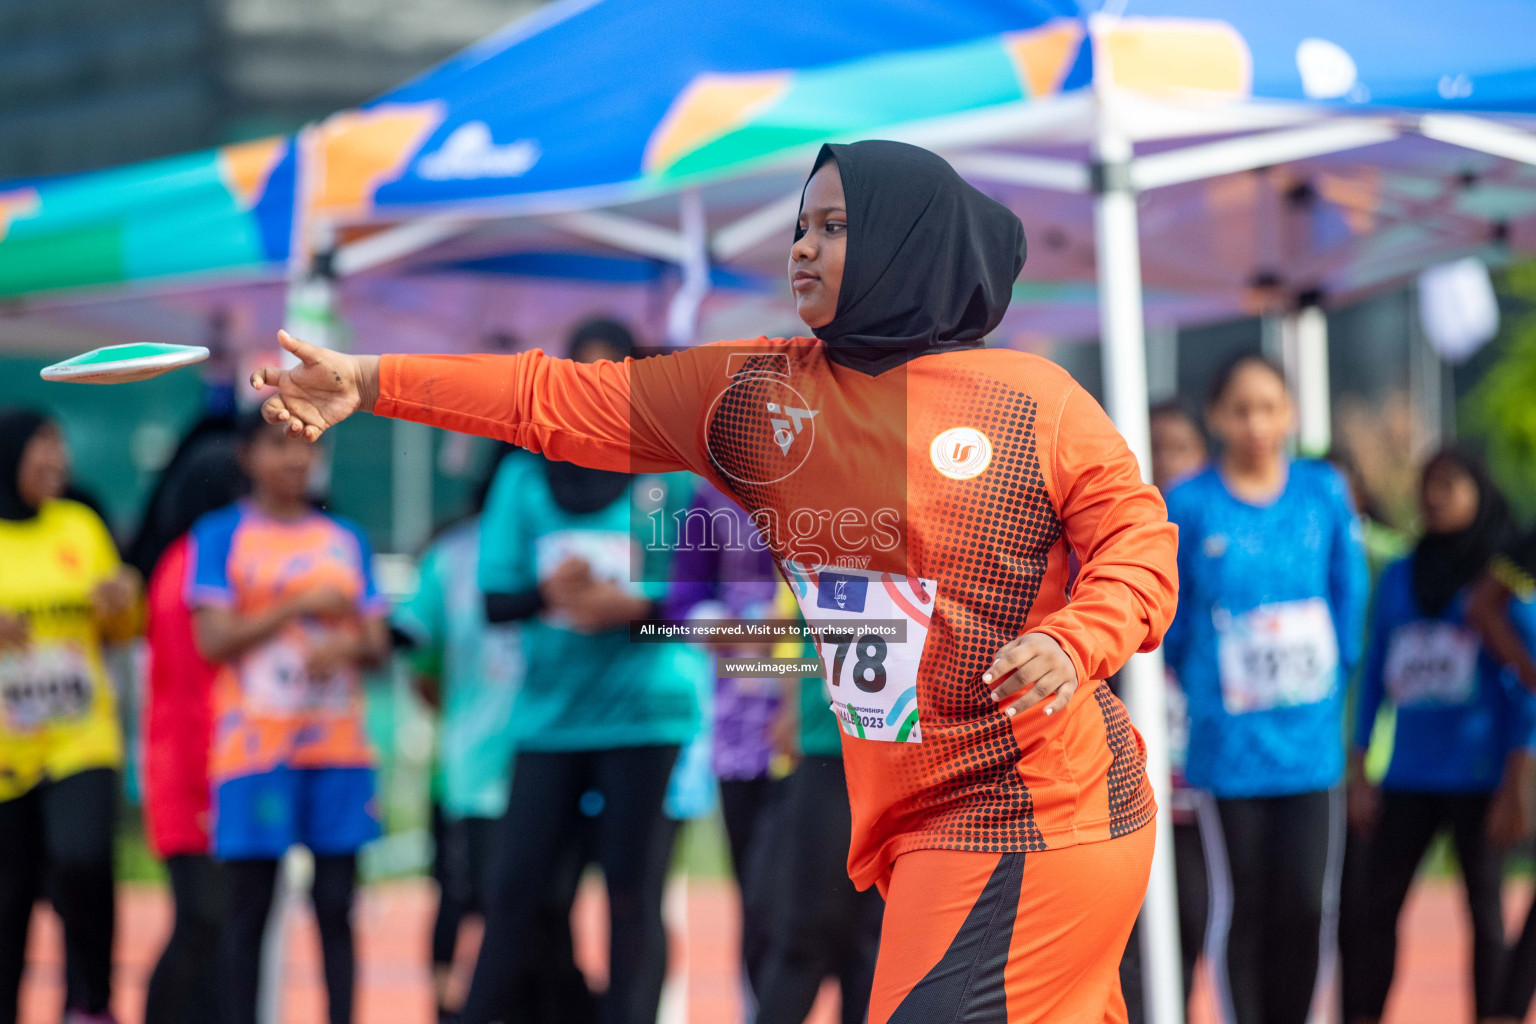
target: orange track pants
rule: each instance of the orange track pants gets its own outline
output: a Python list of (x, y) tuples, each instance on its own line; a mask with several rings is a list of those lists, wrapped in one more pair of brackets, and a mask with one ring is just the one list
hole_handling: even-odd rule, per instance
[(1126, 1012), (1119, 985), (1119, 964), (1146, 890), (1156, 830), (1150, 823), (1133, 833), (1106, 841), (1042, 852), (1004, 854), (922, 849), (902, 855), (895, 862), (886, 889), (887, 904), (868, 1020), (873, 1024), (1125, 1024)]

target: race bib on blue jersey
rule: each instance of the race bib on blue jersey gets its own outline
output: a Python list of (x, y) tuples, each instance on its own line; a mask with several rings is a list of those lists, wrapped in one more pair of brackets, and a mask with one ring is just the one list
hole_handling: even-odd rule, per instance
[[(817, 638), (832, 709), (845, 733), (858, 738), (885, 742), (916, 743), (922, 741), (916, 685), (936, 596), (935, 582), (896, 574), (785, 562), (785, 572), (805, 619), (823, 622), (847, 619), (850, 629)], [(860, 629), (860, 623), (904, 621), (904, 640)]]
[(1384, 684), (1387, 695), (1400, 707), (1428, 704), (1463, 705), (1472, 699), (1476, 685), (1476, 670), (1479, 647), (1477, 637), (1466, 628), (1447, 622), (1422, 620), (1403, 624), (1392, 632), (1385, 660)]
[(1236, 616), (1218, 608), (1213, 614), (1218, 636), (1218, 660), (1223, 706), (1228, 713), (1234, 715), (1316, 703), (1327, 698), (1337, 683), (1339, 658), (1336, 635), (1327, 602), (1320, 597), (1262, 605)]

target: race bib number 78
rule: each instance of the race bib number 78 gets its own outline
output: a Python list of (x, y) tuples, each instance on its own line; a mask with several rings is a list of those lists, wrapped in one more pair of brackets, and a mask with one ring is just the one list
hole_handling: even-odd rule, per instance
[[(822, 624), (830, 622), (834, 629), (816, 638), (834, 711), (844, 732), (854, 737), (887, 742), (914, 743), (922, 741), (917, 696), (917, 680), (936, 595), (936, 583), (916, 577), (827, 566), (804, 566), (790, 562), (784, 565), (804, 619)], [(904, 637), (891, 636), (876, 623), (903, 622)], [(840, 620), (849, 623), (846, 630), (836, 628)]]

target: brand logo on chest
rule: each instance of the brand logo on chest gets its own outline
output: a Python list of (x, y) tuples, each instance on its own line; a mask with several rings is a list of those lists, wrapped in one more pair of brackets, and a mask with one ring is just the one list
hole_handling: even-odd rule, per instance
[(930, 459), (936, 470), (944, 476), (954, 480), (965, 480), (974, 478), (986, 470), (991, 461), (992, 449), (989, 439), (977, 429), (966, 427), (947, 429), (935, 437), (930, 446)]

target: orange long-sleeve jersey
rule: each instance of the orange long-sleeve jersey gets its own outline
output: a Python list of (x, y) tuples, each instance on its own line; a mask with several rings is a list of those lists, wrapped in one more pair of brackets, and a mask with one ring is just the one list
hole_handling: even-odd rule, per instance
[[(849, 873), (861, 888), (886, 878), (897, 855), (924, 848), (1003, 852), (1036, 851), (1099, 841), (1136, 830), (1155, 814), (1141, 738), (1103, 681), (1136, 651), (1157, 646), (1176, 606), (1176, 536), (1157, 491), (1142, 483), (1134, 459), (1102, 410), (1064, 371), (1044, 359), (1002, 349), (929, 353), (875, 377), (832, 363), (817, 339), (761, 339), (704, 346), (677, 354), (615, 363), (580, 364), (543, 355), (384, 357), (375, 413), (498, 438), (588, 467), (634, 472), (691, 470), (711, 480), (753, 515), (790, 579), (823, 580), (819, 607), (834, 615), (849, 593), (860, 602), (882, 585), (927, 633), (912, 661), (917, 711), (896, 743), (864, 738), (855, 711), (845, 722), (844, 748), (853, 818)], [(1000, 647), (1030, 631), (1052, 636), (1073, 661), (1081, 686), (1063, 713), (1046, 717), (1038, 707), (1009, 718), (980, 679)], [(1068, 594), (1068, 550), (1082, 566)]]

